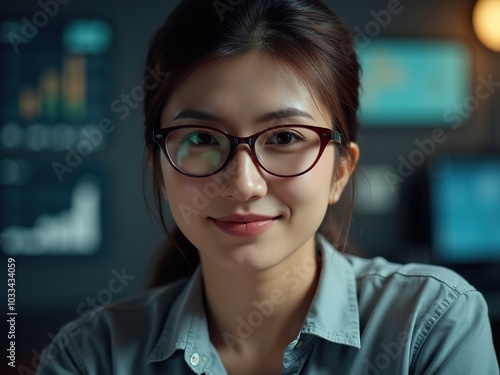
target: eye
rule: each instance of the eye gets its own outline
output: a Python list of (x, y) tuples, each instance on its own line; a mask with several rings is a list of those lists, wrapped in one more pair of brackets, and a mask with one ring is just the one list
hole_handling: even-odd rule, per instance
[(205, 131), (196, 131), (187, 135), (185, 139), (190, 143), (194, 145), (204, 146), (209, 145), (215, 145), (219, 144), (219, 143), (215, 137), (210, 133)]
[(266, 142), (266, 144), (271, 144), (285, 146), (290, 145), (294, 143), (302, 141), (304, 139), (296, 131), (290, 130), (280, 130), (275, 132), (270, 136)]

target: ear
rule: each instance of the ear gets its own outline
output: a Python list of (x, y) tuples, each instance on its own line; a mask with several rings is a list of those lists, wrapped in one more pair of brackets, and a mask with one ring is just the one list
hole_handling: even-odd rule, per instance
[(345, 157), (339, 159), (336, 171), (333, 178), (329, 200), (329, 204), (334, 204), (338, 202), (344, 189), (349, 181), (350, 178), (355, 169), (359, 159), (360, 153), (359, 148), (357, 144), (351, 141), (348, 151), (351, 155), (351, 158)]

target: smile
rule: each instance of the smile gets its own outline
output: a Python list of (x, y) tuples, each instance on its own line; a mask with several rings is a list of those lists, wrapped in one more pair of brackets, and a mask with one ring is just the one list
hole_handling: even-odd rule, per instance
[(250, 237), (258, 235), (264, 232), (272, 226), (279, 217), (275, 217), (258, 215), (230, 215), (228, 216), (213, 218), (208, 218), (221, 230), (228, 235), (239, 237)]

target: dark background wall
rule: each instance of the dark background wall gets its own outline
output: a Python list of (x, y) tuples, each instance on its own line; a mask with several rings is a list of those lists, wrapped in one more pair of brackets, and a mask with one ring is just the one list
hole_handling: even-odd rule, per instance
[[(104, 249), (91, 256), (64, 256), (16, 257), (16, 306), (17, 310), (16, 339), (18, 362), (30, 367), (41, 349), (62, 324), (102, 301), (121, 298), (145, 288), (150, 275), (152, 257), (164, 236), (157, 222), (149, 216), (143, 197), (142, 176), (144, 166), (141, 104), (137, 104), (122, 121), (115, 112), (110, 115), (116, 127), (106, 138), (106, 144), (100, 151), (85, 158), (78, 168), (82, 170), (99, 164), (104, 176), (103, 201), (105, 226)], [(109, 105), (141, 84), (148, 39), (178, 2), (153, 0), (125, 1), (70, 0), (58, 10), (47, 26), (75, 18), (88, 17), (106, 19), (112, 27), (114, 36), (111, 54)], [(368, 256), (381, 255), (396, 261), (434, 261), (428, 239), (428, 214), (422, 207), (426, 205), (425, 189), (419, 189), (420, 177), (426, 172), (423, 164), (403, 183), (398, 185), (396, 208), (382, 214), (357, 211), (351, 233), (352, 243)], [(474, 35), (471, 19), (474, 0), (402, 1), (399, 5), (404, 9), (380, 29), (380, 37), (413, 38), (458, 38), (470, 48), (473, 63), (470, 78), (472, 87), (476, 86), (478, 77), (488, 77), (491, 73), (496, 81), (500, 81), (500, 53), (491, 52), (481, 45)], [(497, 90), (475, 111), (465, 125), (456, 131), (449, 131), (447, 141), (437, 146), (436, 155), (451, 152), (497, 153), (500, 148), (500, 90)], [(441, 125), (437, 123), (423, 128), (362, 128), (359, 141), (362, 152), (361, 171), (377, 165), (398, 169), (399, 155), (408, 156), (415, 148), (415, 140), (428, 138), (433, 129)], [(373, 18), (373, 12), (387, 9), (389, 2), (384, 0), (342, 1), (328, 1), (336, 12), (342, 15), (351, 27), (363, 29)], [(466, 276), (473, 279), (484, 292), (490, 305), (493, 323), (500, 318), (500, 301), (495, 291), (500, 284), (498, 277), (499, 264), (456, 268)], [(30, 18), (42, 8), (35, 0), (0, 3), (0, 20)], [(45, 165), (64, 158), (65, 154), (40, 153), (27, 155), (21, 151), (2, 152), (1, 159), (27, 157)], [(116, 273), (129, 275), (119, 292), (106, 293)], [(2, 260), (3, 274), (7, 274), (7, 257), (4, 253)], [(21, 47), (18, 56), (24, 53)]]

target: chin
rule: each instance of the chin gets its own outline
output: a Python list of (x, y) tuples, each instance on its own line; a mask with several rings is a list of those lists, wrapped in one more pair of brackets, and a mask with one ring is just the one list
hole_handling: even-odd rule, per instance
[(241, 246), (237, 246), (220, 253), (220, 247), (218, 253), (211, 256), (205, 253), (211, 260), (211, 262), (215, 263), (220, 267), (229, 271), (240, 272), (260, 272), (272, 268), (286, 258), (286, 255), (278, 256), (275, 246), (269, 247), (250, 245), (245, 245)]

